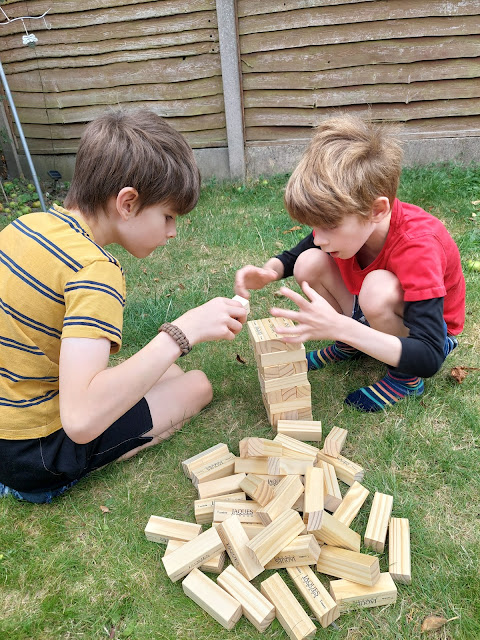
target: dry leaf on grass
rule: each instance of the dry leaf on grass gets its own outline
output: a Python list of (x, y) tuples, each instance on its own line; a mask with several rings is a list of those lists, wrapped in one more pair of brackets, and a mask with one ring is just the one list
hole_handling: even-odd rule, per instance
[(462, 383), (465, 378), (468, 374), (468, 371), (479, 371), (480, 368), (474, 367), (457, 366), (451, 369), (451, 375), (458, 383)]
[(103, 513), (109, 513), (110, 511), (110, 509), (106, 506), (102, 505), (101, 504), (100, 509)]
[(453, 618), (447, 619), (443, 617), (431, 615), (426, 617), (423, 621), (421, 627), (421, 632), (430, 631), (439, 629), (449, 622), (460, 618), (457, 616)]
[(299, 230), (301, 230), (301, 226), (293, 226), (293, 227), (287, 230), (283, 231), (283, 234), (285, 234), (293, 232)]
[(242, 364), (246, 364), (246, 360), (245, 360), (238, 354), (236, 354), (236, 360)]

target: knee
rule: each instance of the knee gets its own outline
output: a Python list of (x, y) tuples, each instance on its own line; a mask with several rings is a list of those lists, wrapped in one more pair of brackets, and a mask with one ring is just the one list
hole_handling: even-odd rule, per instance
[(185, 380), (186, 384), (186, 388), (190, 389), (196, 397), (200, 408), (202, 408), (211, 402), (213, 395), (213, 388), (208, 378), (204, 372), (200, 370), (192, 370), (184, 374), (189, 381)]
[(359, 295), (359, 304), (367, 319), (380, 318), (393, 313), (401, 314), (400, 312), (403, 307), (403, 291), (400, 283), (395, 274), (385, 270), (376, 270), (368, 274), (364, 280)]
[(325, 263), (330, 259), (328, 255), (318, 249), (312, 248), (314, 249), (309, 249), (299, 255), (294, 266), (294, 276), (298, 284), (300, 284), (305, 281), (309, 283), (315, 282), (317, 278), (324, 270)]

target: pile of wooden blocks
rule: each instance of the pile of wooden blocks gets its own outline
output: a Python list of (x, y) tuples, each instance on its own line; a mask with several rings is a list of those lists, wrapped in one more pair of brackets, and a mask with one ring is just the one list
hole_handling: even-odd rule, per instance
[(300, 343), (286, 344), (276, 332), (276, 327), (282, 326), (290, 328), (295, 326), (293, 322), (284, 318), (269, 317), (269, 318), (253, 320), (247, 323), (249, 338), (254, 350), (262, 395), (270, 424), (276, 427), (278, 420), (312, 420), (311, 395), (311, 389), (307, 377), (307, 363), (304, 345)]
[[(227, 629), (232, 629), (242, 614), (262, 633), (276, 617), (292, 640), (300, 640), (315, 636), (316, 628), (311, 616), (326, 628), (344, 611), (395, 603), (397, 596), (396, 582), (410, 584), (410, 540), (408, 519), (391, 517), (393, 496), (375, 492), (363, 540), (364, 548), (383, 553), (389, 530), (389, 571), (381, 573), (378, 556), (361, 551), (361, 535), (349, 527), (370, 493), (362, 484), (364, 471), (359, 465), (340, 454), (348, 431), (334, 427), (325, 439), (321, 449), (321, 423), (312, 421), (278, 420), (277, 434), (272, 440), (256, 437), (245, 438), (239, 442), (239, 456), (235, 456), (224, 443), (220, 443), (182, 462), (183, 469), (199, 493), (193, 505), (196, 523), (186, 522), (152, 515), (145, 529), (147, 540), (167, 544), (162, 561), (167, 574), (172, 581), (182, 580), (184, 593)], [(296, 591), (308, 606), (308, 614), (282, 576), (283, 571), (287, 572)], [(263, 572), (272, 569), (276, 571), (261, 581), (259, 590), (250, 582)], [(319, 573), (339, 579), (329, 581), (329, 592), (319, 579)], [(340, 490), (339, 481), (350, 486), (343, 497)], [(216, 581), (205, 574), (217, 574)], [(231, 563), (224, 569), (227, 555)], [(203, 526), (212, 524), (203, 532)]]

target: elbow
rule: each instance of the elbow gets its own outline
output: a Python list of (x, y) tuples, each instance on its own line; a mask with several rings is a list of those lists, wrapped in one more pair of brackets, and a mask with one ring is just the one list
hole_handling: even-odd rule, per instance
[(61, 412), (61, 417), (62, 427), (67, 436), (76, 444), (81, 445), (91, 442), (94, 438), (94, 435), (92, 438), (92, 429), (86, 420), (79, 416), (66, 415)]

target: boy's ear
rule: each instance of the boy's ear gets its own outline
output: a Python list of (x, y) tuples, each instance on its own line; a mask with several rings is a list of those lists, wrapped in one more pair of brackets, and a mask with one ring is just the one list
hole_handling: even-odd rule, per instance
[(137, 190), (132, 187), (123, 187), (117, 195), (115, 202), (117, 211), (121, 218), (126, 221), (135, 216), (138, 210), (138, 205), (139, 195)]
[(372, 222), (379, 222), (385, 218), (386, 216), (390, 214), (391, 210), (389, 199), (384, 196), (379, 197), (373, 202), (371, 215), (370, 218)]

